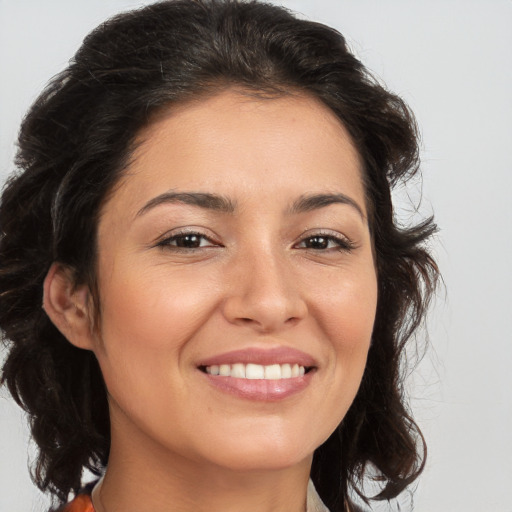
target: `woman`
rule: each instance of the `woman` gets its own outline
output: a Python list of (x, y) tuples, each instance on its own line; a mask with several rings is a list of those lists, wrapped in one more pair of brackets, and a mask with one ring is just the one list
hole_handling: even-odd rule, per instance
[[(15, 398), (28, 412), (39, 454), (34, 474), (38, 487), (53, 494), (58, 506), (80, 490), (84, 467), (102, 478), (82, 491), (64, 511), (200, 510), (249, 511), (358, 510), (355, 498), (389, 500), (399, 495), (422, 471), (425, 454), (424, 440), (404, 404), (400, 363), (404, 345), (420, 323), (435, 283), (437, 267), (423, 245), (435, 229), (431, 219), (409, 229), (395, 225), (389, 188), (417, 172), (418, 152), (414, 119), (402, 101), (376, 83), (346, 47), (343, 36), (326, 26), (297, 19), (280, 7), (255, 2), (177, 0), (158, 3), (111, 19), (88, 36), (67, 69), (52, 81), (28, 113), (20, 132), (17, 172), (4, 190), (0, 212), (0, 321), (9, 351), (1, 376)], [(381, 483), (376, 496), (363, 486), (372, 477)]]

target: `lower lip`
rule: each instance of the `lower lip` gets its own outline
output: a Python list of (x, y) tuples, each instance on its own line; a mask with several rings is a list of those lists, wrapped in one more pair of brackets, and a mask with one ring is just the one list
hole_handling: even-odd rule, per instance
[(309, 385), (314, 371), (312, 370), (302, 376), (293, 378), (271, 380), (263, 379), (247, 379), (213, 375), (202, 373), (208, 380), (210, 384), (223, 392), (248, 400), (274, 402), (279, 401), (296, 394), (302, 391)]

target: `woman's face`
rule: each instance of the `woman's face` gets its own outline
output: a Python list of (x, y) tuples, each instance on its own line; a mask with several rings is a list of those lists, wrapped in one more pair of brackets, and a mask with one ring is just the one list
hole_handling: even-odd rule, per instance
[(366, 362), (376, 308), (377, 286), (359, 157), (347, 133), (335, 116), (317, 101), (301, 95), (265, 100), (231, 91), (174, 109), (143, 131), (133, 162), (103, 209), (98, 232), (98, 276), (101, 313), (99, 333), (90, 337), (90, 347), (98, 358), (110, 396), (113, 442), (156, 445), (171, 457), (238, 470), (286, 468), (306, 460), (340, 423), (356, 394)]

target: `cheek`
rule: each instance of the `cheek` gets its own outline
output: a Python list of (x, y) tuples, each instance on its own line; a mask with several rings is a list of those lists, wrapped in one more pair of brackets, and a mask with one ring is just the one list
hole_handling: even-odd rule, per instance
[(169, 272), (164, 264), (155, 269), (143, 270), (128, 270), (124, 273), (120, 268), (101, 289), (103, 322), (102, 331), (104, 337), (114, 340), (120, 337), (125, 338), (124, 344), (129, 340), (144, 350), (170, 344), (178, 345), (195, 328), (214, 306), (217, 294), (214, 282), (205, 283), (203, 277), (186, 272)]
[(185, 272), (171, 274), (165, 264), (150, 271), (134, 271), (119, 265), (109, 279), (105, 279), (100, 290), (102, 317), (100, 328), (101, 336), (96, 352), (109, 391), (113, 394), (114, 389), (133, 388), (140, 393), (156, 379), (165, 379), (172, 375), (179, 375), (188, 368), (190, 341), (201, 328), (215, 307), (217, 296), (215, 282), (205, 283)]
[(357, 392), (364, 371), (372, 335), (377, 303), (377, 281), (373, 269), (368, 272), (355, 274), (354, 279), (344, 279), (339, 281), (336, 287), (336, 280), (332, 279), (329, 293), (322, 294), (322, 299), (318, 298), (318, 308), (317, 317), (324, 334), (326, 342), (331, 353), (330, 362), (331, 385), (329, 392), (339, 397), (343, 415)]
[[(201, 330), (215, 305), (218, 293), (214, 282), (204, 287), (204, 281), (185, 272), (171, 274), (165, 264), (150, 270), (135, 271), (126, 266), (118, 265), (108, 279), (104, 279), (100, 291), (102, 318), (99, 341), (95, 350), (111, 400), (116, 404), (114, 410), (119, 410), (147, 430), (158, 424), (169, 424), (171, 410), (182, 410), (181, 416), (192, 415), (196, 412), (185, 406), (192, 403), (190, 392), (183, 378), (190, 374), (190, 349), (195, 335)], [(151, 423), (147, 423), (147, 418), (152, 418)]]
[(377, 279), (372, 266), (368, 265), (368, 269), (364, 272), (348, 269), (342, 273), (336, 274), (325, 280), (325, 288), (317, 287), (317, 291), (311, 302), (316, 309), (315, 314), (324, 330), (328, 333), (334, 347), (340, 350), (357, 351), (359, 347), (363, 350), (369, 343), (375, 318), (377, 299)]

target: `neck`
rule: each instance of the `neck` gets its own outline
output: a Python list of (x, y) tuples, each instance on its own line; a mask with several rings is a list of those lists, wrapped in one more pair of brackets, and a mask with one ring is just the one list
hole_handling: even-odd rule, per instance
[(161, 512), (250, 512), (305, 512), (307, 488), (312, 456), (290, 467), (267, 470), (258, 469), (246, 470), (233, 470), (199, 460), (192, 460), (156, 445), (153, 441), (133, 431), (129, 436), (116, 433), (113, 428), (109, 463), (104, 477), (95, 490), (93, 498), (97, 512), (137, 512), (141, 510), (157, 510)]

